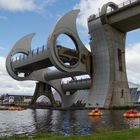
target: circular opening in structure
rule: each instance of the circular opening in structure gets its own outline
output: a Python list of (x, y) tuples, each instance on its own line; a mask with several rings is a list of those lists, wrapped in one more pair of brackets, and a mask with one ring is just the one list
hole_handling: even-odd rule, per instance
[(24, 53), (18, 53), (14, 54), (11, 58), (11, 60), (12, 62), (21, 61), (25, 59), (27, 59), (28, 55)]
[(12, 56), (11, 59), (12, 69), (13, 67), (14, 72), (17, 76), (21, 78), (29, 76), (30, 72), (26, 71), (20, 70), (14, 67), (14, 63), (17, 64), (15, 63), (21, 62), (28, 58), (28, 55), (24, 53), (20, 52), (22, 53), (17, 53)]
[(65, 34), (61, 34), (57, 37), (56, 42), (56, 54), (61, 63), (66, 66), (72, 66), (76, 65), (79, 59), (79, 53), (77, 45), (75, 40), (72, 36)]
[(44, 107), (46, 106), (47, 107), (52, 106), (50, 99), (46, 96), (42, 95), (38, 97), (36, 101), (36, 105)]

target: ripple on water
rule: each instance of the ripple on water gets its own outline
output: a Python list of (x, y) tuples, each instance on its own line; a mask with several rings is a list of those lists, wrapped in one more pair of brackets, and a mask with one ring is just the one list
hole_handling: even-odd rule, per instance
[(22, 134), (31, 135), (37, 132), (38, 131), (53, 132), (57, 134), (66, 135), (85, 135), (93, 132), (99, 129), (106, 129), (106, 128), (110, 129), (115, 129), (117, 130), (127, 128), (139, 128), (140, 126), (140, 120), (139, 118), (133, 119), (124, 119), (122, 114), (126, 111), (121, 110), (111, 111), (107, 110), (103, 110), (103, 116), (101, 117), (90, 117), (86, 114), (88, 114), (88, 110), (67, 111), (49, 110), (38, 109), (34, 110), (28, 109), (27, 110), (19, 111), (0, 111), (0, 136), (7, 136), (15, 134)]

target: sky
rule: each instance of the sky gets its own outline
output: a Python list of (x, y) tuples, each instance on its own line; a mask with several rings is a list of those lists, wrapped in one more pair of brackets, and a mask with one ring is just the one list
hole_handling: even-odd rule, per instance
[[(18, 40), (27, 34), (35, 32), (36, 36), (33, 39), (32, 44), (32, 48), (36, 48), (43, 45), (47, 43), (47, 39), (50, 32), (53, 27), (59, 18), (63, 16), (67, 12), (74, 9), (79, 9), (81, 10), (78, 16), (77, 21), (77, 28), (79, 35), (85, 46), (88, 46), (89, 40), (87, 24), (87, 19), (90, 15), (98, 13), (99, 8), (105, 3), (106, 3), (110, 0), (0, 0), (0, 94), (8, 93), (15, 94), (33, 94), (35, 86), (35, 82), (28, 81), (24, 82), (20, 82), (13, 79), (7, 74), (5, 67), (5, 60), (8, 53), (12, 47), (16, 42)], [(128, 80), (137, 84), (140, 84), (140, 64), (139, 66), (140, 58), (139, 54), (140, 50), (140, 30), (138, 29), (127, 33), (126, 44), (126, 61)], [(118, 4), (124, 1), (122, 0), (111, 0)]]

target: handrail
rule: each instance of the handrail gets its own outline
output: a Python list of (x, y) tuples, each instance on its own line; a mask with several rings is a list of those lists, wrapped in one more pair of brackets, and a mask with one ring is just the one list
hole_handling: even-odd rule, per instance
[[(46, 49), (47, 48), (44, 44), (42, 47), (39, 47), (30, 51), (29, 54), (31, 53), (32, 57), (33, 56), (36, 54), (43, 53)], [(24, 54), (22, 54), (16, 57), (16, 58), (11, 60), (11, 62), (15, 62), (24, 60), (28, 58), (28, 55)]]

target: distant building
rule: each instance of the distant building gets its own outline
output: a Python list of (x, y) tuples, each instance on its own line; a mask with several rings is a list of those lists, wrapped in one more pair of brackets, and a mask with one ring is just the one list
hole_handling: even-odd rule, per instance
[(131, 97), (131, 101), (134, 102), (140, 102), (140, 85), (135, 84), (131, 82), (129, 82), (129, 85)]
[[(31, 101), (32, 97), (31, 95), (22, 95), (8, 94), (5, 94), (1, 95), (2, 99), (3, 98), (3, 102), (7, 102), (12, 103), (14, 102), (16, 104), (27, 104)], [(2, 97), (2, 96), (3, 96), (3, 97)]]

